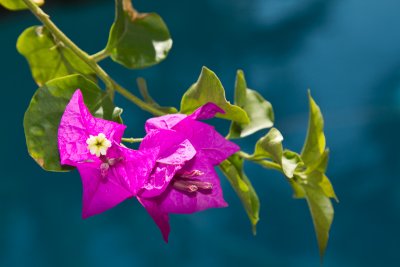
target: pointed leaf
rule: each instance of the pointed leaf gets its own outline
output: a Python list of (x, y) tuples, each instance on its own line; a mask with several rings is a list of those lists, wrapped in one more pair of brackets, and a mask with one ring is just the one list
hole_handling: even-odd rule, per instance
[[(1, 5), (10, 10), (15, 10), (13, 11), (26, 9), (28, 8), (22, 0), (0, 0), (0, 5)], [(33, 0), (34, 3), (40, 6), (40, 5), (44, 4), (44, 0)]]
[(116, 17), (111, 29), (109, 38), (106, 50), (110, 53), (113, 60), (128, 68), (145, 68), (156, 64), (165, 59), (172, 46), (172, 40), (168, 28), (160, 16), (155, 13), (139, 13), (134, 9), (130, 0), (116, 0)]
[(79, 75), (71, 75), (64, 77), (55, 79), (48, 82), (37, 90), (32, 99), (24, 117), (24, 128), (28, 152), (37, 163), (44, 169), (50, 171), (65, 171), (71, 168), (60, 165), (60, 161), (57, 143), (57, 133), (60, 120), (66, 106), (76, 89), (81, 89), (85, 103), (94, 116), (110, 120), (119, 121), (120, 110), (115, 111), (115, 108), (107, 94), (99, 89), (97, 85), (83, 77)]
[(235, 105), (236, 105), (244, 109), (248, 116), (250, 121), (248, 124), (245, 124), (236, 122), (232, 122), (229, 133), (228, 138), (240, 138), (245, 137), (254, 133), (262, 129), (269, 128), (273, 126), (274, 119), (274, 115), (272, 105), (261, 96), (257, 91), (249, 89), (248, 90), (243, 71), (239, 70), (237, 73), (235, 88)]
[(325, 148), (325, 136), (323, 132), (324, 123), (322, 115), (320, 109), (313, 99), (311, 95), (310, 90), (308, 94), (309, 100), (309, 106), (310, 110), (309, 119), (309, 123), (307, 135), (301, 154), (301, 158), (308, 167), (311, 167), (318, 162), (319, 158), (321, 157), (324, 152)]
[(301, 164), (301, 160), (297, 153), (287, 150), (283, 151), (282, 140), (283, 142), (283, 137), (281, 133), (275, 128), (271, 128), (269, 132), (256, 143), (254, 155), (251, 155), (255, 158), (267, 158), (272, 160), (277, 163), (281, 166), (284, 173), (287, 178), (292, 178), (297, 167)]
[(273, 159), (276, 163), (280, 164), (282, 163), (283, 149), (282, 145), (283, 137), (279, 130), (275, 128), (271, 128), (269, 132), (263, 137), (258, 140), (255, 147), (254, 157), (260, 158), (258, 157)]
[(249, 123), (249, 119), (245, 111), (241, 108), (237, 106), (231, 104), (226, 100), (225, 95), (225, 91), (220, 81), (214, 72), (205, 67), (203, 67), (200, 75), (197, 82), (190, 87), (183, 96), (181, 102), (181, 113), (187, 114), (191, 113), (199, 107), (209, 102), (213, 102), (225, 111), (225, 114), (217, 114), (217, 118), (218, 117), (245, 124)]
[(250, 181), (245, 174), (243, 170), (243, 159), (236, 155), (233, 155), (228, 159), (221, 163), (219, 166), (223, 173), (225, 175), (239, 197), (244, 207), (252, 225), (253, 233), (254, 235), (256, 232), (256, 225), (259, 220), (259, 212), (260, 206), (258, 197)]
[(39, 86), (40, 86), (50, 80), (72, 74), (81, 74), (95, 81), (94, 73), (90, 67), (77, 56), (68, 48), (64, 46), (61, 42), (57, 41), (53, 35), (44, 26), (33, 26), (26, 29), (19, 37), (17, 43), (17, 51), (26, 58), (30, 66), (33, 78)]
[(306, 198), (312, 217), (317, 238), (321, 260), (323, 258), (327, 245), (329, 237), (329, 233), (332, 222), (334, 216), (334, 212), (330, 198), (326, 196), (319, 183), (322, 174), (318, 173), (314, 173), (315, 178), (311, 176), (308, 181), (308, 183), (303, 185), (306, 194)]

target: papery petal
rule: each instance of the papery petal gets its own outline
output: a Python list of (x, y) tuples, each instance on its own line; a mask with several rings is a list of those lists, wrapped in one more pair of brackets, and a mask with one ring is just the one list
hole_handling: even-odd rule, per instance
[(145, 126), (146, 133), (148, 133), (152, 130), (161, 129), (172, 129), (172, 127), (176, 125), (178, 122), (187, 117), (187, 115), (181, 114), (169, 114), (163, 116), (151, 118), (146, 121)]
[(138, 198), (139, 202), (142, 204), (149, 214), (153, 219), (161, 231), (164, 241), (168, 243), (169, 232), (170, 232), (169, 218), (168, 214), (159, 209), (159, 207), (156, 203), (151, 200), (148, 199)]
[(220, 113), (224, 114), (226, 112), (225, 111), (215, 104), (211, 102), (209, 102), (204, 105), (196, 109), (192, 114), (187, 117), (194, 120), (205, 120), (213, 118), (216, 114), (216, 113)]
[(199, 170), (205, 174), (202, 175), (195, 178), (202, 182), (208, 182), (212, 184), (213, 188), (209, 190), (201, 190), (191, 193), (184, 192), (176, 189), (171, 186), (159, 197), (153, 201), (158, 204), (160, 210), (167, 213), (175, 213), (184, 214), (196, 212), (211, 208), (219, 208), (228, 206), (223, 197), (223, 193), (220, 184), (219, 178), (214, 168), (201, 154), (203, 152), (199, 152), (200, 154), (187, 164), (182, 171), (188, 171)]
[(197, 151), (203, 150), (202, 155), (207, 158), (210, 163), (214, 165), (218, 165), (224, 160), (236, 152), (240, 150), (240, 147), (234, 143), (227, 140), (215, 130), (215, 128), (207, 124), (187, 118), (174, 126), (174, 130), (183, 134), (184, 133), (185, 137), (190, 141)]
[(60, 154), (61, 164), (67, 164), (75, 167), (77, 163), (89, 159), (96, 160), (95, 156), (90, 154), (86, 142), (90, 135), (95, 136), (102, 132), (108, 140), (112, 142), (115, 140), (119, 143), (123, 135), (126, 126), (115, 122), (93, 117), (84, 103), (80, 89), (76, 90), (67, 106), (61, 119), (58, 131), (58, 145)]
[(82, 217), (85, 218), (101, 213), (115, 206), (131, 196), (132, 198), (132, 194), (127, 187), (127, 186), (122, 183), (120, 178), (117, 173), (110, 168), (106, 178), (102, 177), (99, 163), (81, 163), (76, 165), (81, 176), (83, 188), (83, 206)]
[(148, 179), (147, 183), (143, 186), (143, 190), (139, 196), (148, 198), (160, 195), (166, 188), (178, 170), (180, 170), (186, 162), (190, 160), (195, 156), (196, 152), (193, 146), (183, 135), (172, 130), (153, 130), (148, 133), (141, 143), (139, 150), (142, 150), (158, 148), (159, 152), (157, 156), (157, 163), (152, 173)]
[(159, 148), (148, 149), (141, 151), (130, 149), (126, 147), (120, 145), (114, 142), (112, 146), (109, 150), (107, 154), (108, 159), (115, 160), (116, 164), (110, 168), (115, 176), (119, 179), (120, 183), (135, 196), (140, 189), (141, 189), (151, 173), (156, 163), (156, 158), (159, 152)]

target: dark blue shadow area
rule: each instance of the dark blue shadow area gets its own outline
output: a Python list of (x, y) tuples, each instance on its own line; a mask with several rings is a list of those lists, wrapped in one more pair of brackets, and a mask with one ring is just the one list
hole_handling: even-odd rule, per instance
[[(235, 74), (238, 67), (245, 71), (249, 86), (260, 91), (274, 106), (277, 126), (285, 137), (285, 147), (300, 151), (306, 132), (308, 112), (307, 87), (311, 90), (325, 117), (327, 142), (332, 152), (328, 172), (341, 202), (335, 205), (336, 212), (324, 266), (353, 267), (397, 266), (400, 262), (398, 239), (400, 235), (400, 178), (397, 169), (400, 164), (399, 150), (400, 121), (400, 21), (398, 0), (375, 1), (369, 0), (250, 0), (152, 1), (136, 0), (138, 10), (159, 12), (167, 23), (174, 39), (174, 47), (167, 60), (152, 68), (139, 71), (126, 70), (107, 59), (101, 63), (114, 79), (135, 91), (135, 77), (144, 76), (155, 98), (164, 105), (179, 105), (180, 97), (197, 78), (203, 64), (215, 71), (225, 86), (228, 97), (232, 99)], [(248, 164), (246, 170), (259, 194), (262, 205), (257, 236), (253, 237), (248, 220), (240, 202), (225, 179), (221, 178), (229, 208), (207, 211), (191, 215), (172, 215), (170, 243), (165, 245), (156, 226), (143, 208), (132, 199), (105, 213), (86, 220), (81, 219), (81, 183), (77, 172), (60, 174), (44, 172), (27, 154), (22, 124), (23, 115), (36, 88), (25, 60), (16, 52), (15, 43), (18, 36), (25, 28), (38, 23), (28, 11), (12, 14), (3, 12), (0, 16), (0, 69), (2, 93), (1, 120), (0, 241), (0, 266), (35, 266), (42, 267), (65, 266), (250, 266), (319, 267), (319, 257), (311, 219), (305, 201), (293, 199), (291, 189), (280, 174)], [(53, 2), (45, 7), (56, 23), (83, 49), (92, 54), (105, 46), (114, 14), (112, 1), (72, 1), (68, 4), (58, 5)], [(123, 119), (128, 126), (126, 136), (143, 136), (143, 123), (150, 116), (117, 95), (116, 103), (124, 109)], [(243, 149), (250, 152), (255, 141), (263, 135), (264, 131), (241, 142)]]

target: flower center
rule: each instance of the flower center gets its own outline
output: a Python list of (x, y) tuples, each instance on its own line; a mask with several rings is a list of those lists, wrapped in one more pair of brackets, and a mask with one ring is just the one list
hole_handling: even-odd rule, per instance
[(92, 155), (96, 155), (98, 157), (106, 155), (108, 148), (112, 147), (111, 146), (111, 143), (106, 137), (103, 133), (100, 133), (96, 136), (90, 135), (90, 136), (86, 141), (88, 150), (89, 150)]
[(180, 174), (174, 177), (173, 186), (176, 189), (190, 193), (193, 193), (199, 190), (212, 190), (213, 186), (213, 184), (209, 182), (203, 182), (193, 178), (203, 175), (204, 173), (199, 170), (193, 170), (193, 171)]

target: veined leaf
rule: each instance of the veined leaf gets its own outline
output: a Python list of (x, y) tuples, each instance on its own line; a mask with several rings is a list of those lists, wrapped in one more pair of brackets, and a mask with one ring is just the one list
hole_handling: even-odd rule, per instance
[(192, 112), (201, 106), (209, 102), (213, 102), (225, 111), (225, 114), (217, 114), (217, 117), (245, 124), (249, 123), (249, 119), (245, 111), (241, 108), (235, 105), (230, 104), (226, 99), (225, 95), (225, 91), (220, 81), (214, 72), (205, 67), (203, 67), (200, 75), (196, 83), (191, 86), (186, 92), (183, 96), (181, 102), (181, 108), (180, 112), (187, 114)]
[(256, 234), (256, 225), (259, 220), (259, 213), (260, 205), (258, 197), (250, 181), (245, 174), (243, 170), (243, 159), (236, 155), (233, 155), (228, 159), (221, 163), (219, 166), (222, 171), (241, 200), (243, 205), (250, 220), (252, 226), (253, 234)]
[(37, 163), (44, 169), (50, 171), (65, 171), (72, 168), (60, 165), (60, 161), (57, 142), (57, 135), (59, 123), (66, 106), (76, 89), (81, 89), (85, 103), (93, 115), (97, 117), (116, 121), (120, 121), (120, 117), (121, 109), (115, 108), (109, 96), (104, 92), (94, 83), (79, 75), (72, 75), (55, 79), (48, 82), (37, 90), (32, 99), (24, 117), (24, 128), (28, 152)]
[(230, 131), (228, 137), (229, 138), (240, 138), (245, 137), (254, 133), (262, 129), (269, 128), (273, 126), (274, 119), (274, 115), (272, 105), (261, 96), (257, 91), (253, 90), (247, 88), (247, 83), (246, 83), (243, 71), (239, 70), (237, 72), (235, 87), (235, 104), (245, 110), (249, 118), (249, 123), (243, 124), (235, 121), (231, 123)]
[(17, 43), (17, 51), (26, 58), (30, 66), (33, 78), (40, 87), (47, 81), (72, 74), (80, 74), (94, 81), (96, 80), (93, 70), (68, 48), (64, 46), (61, 42), (57, 41), (47, 28), (40, 26), (33, 26), (26, 29), (19, 37)]
[[(22, 0), (0, 0), (0, 5), (1, 5), (10, 10), (14, 10), (13, 11), (26, 9), (28, 8)], [(40, 6), (44, 4), (44, 0), (33, 0), (34, 3)]]
[(131, 0), (115, 0), (116, 6), (116, 16), (110, 32), (108, 43), (106, 49), (111, 55), (112, 59), (126, 67), (135, 69), (148, 67), (157, 64), (166, 58), (172, 46), (172, 40), (168, 28), (160, 16), (155, 13), (140, 13), (135, 10), (132, 5)]

